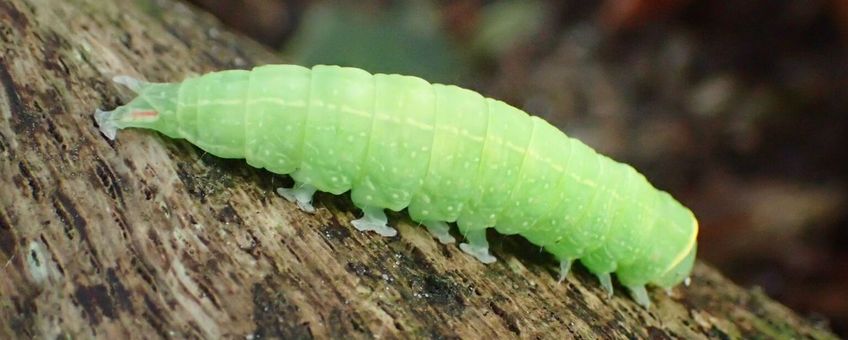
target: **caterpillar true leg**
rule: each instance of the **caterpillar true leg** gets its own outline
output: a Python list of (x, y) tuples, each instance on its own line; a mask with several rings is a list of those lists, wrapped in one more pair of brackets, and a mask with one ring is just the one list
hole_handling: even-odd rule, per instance
[(431, 235), (435, 237), (443, 244), (450, 244), (455, 242), (455, 238), (449, 233), (449, 226), (447, 223), (440, 221), (433, 221), (432, 220), (421, 222), (428, 230)]
[(651, 302), (645, 287), (644, 285), (640, 285), (636, 286), (627, 286), (633, 299), (639, 304), (646, 308), (650, 307)]
[(351, 222), (354, 227), (361, 231), (373, 231), (383, 236), (390, 237), (397, 235), (397, 231), (387, 225), (388, 220), (382, 208), (370, 207), (361, 207), (364, 213), (364, 217), (351, 221)]
[(600, 284), (602, 287), (606, 292), (608, 297), (612, 297), (614, 293), (614, 291), (610, 273), (604, 273), (600, 274), (596, 274)]
[(489, 246), (486, 237), (486, 229), (478, 229), (476, 230), (470, 230), (466, 232), (465, 236), (468, 242), (469, 243), (461, 243), (459, 246), (461, 250), (468, 254), (473, 256), (481, 262), (485, 264), (488, 264), (496, 262), (496, 258), (489, 254)]
[(296, 183), (292, 188), (278, 188), (277, 193), (286, 199), (291, 202), (296, 202), (299, 208), (304, 211), (310, 213), (314, 213), (315, 209), (311, 203), (313, 196), (317, 189), (313, 185)]
[(561, 283), (566, 277), (570, 271), (571, 266), (573, 262), (573, 260), (569, 259), (561, 259), (560, 262), (560, 271), (558, 281), (558, 283)]

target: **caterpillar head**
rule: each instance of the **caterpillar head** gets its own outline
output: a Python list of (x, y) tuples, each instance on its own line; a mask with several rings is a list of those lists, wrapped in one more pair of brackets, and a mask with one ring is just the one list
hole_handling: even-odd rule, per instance
[(665, 288), (670, 288), (684, 281), (689, 275), (693, 267), (697, 251), (697, 243), (698, 223), (691, 211), (679, 203), (664, 192), (660, 192), (657, 206), (659, 218), (648, 232), (651, 241), (646, 253), (631, 263), (624, 266), (617, 271), (616, 275), (623, 284), (630, 286), (636, 286), (650, 283)]
[(667, 226), (658, 231), (668, 239), (674, 241), (665, 254), (658, 262), (658, 268), (663, 269), (651, 280), (654, 284), (667, 289), (671, 288), (684, 281), (689, 275), (693, 267), (697, 251), (697, 243), (698, 223), (690, 210), (668, 196), (665, 208), (668, 213)]
[(693, 268), (697, 250), (697, 246), (693, 246), (687, 255), (677, 264), (653, 282), (662, 288), (671, 288), (684, 281), (688, 278)]

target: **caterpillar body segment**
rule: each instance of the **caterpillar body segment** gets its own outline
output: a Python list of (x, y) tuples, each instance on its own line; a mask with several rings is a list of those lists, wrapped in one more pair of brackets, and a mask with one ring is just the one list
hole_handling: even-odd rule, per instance
[[(252, 166), (266, 169), (272, 172), (283, 174), (291, 174), (301, 166), (305, 130), (304, 126), (307, 118), (312, 79), (312, 72), (307, 68), (293, 66), (289, 67), (268, 67), (250, 72), (248, 96), (245, 100), (245, 112), (251, 112), (245, 116), (245, 131), (253, 137), (245, 140), (246, 161)], [(186, 81), (206, 81), (201, 76)], [(189, 111), (197, 109), (187, 106), (181, 109)], [(184, 87), (192, 86), (184, 82)], [(191, 89), (185, 91), (191, 93)]]
[(414, 193), (418, 191), (424, 180), (428, 168), (435, 129), (434, 122), (435, 95), (430, 84), (418, 78), (395, 75), (386, 75), (378, 74), (373, 76), (375, 87), (374, 105), (368, 149), (362, 162), (362, 170), (352, 190), (351, 195), (354, 204), (360, 207), (387, 208), (398, 212), (408, 206)]
[(432, 84), (435, 95), (435, 127), (430, 160), (424, 182), (420, 190), (414, 194), (408, 209), (411, 218), (418, 221), (441, 221), (456, 222), (462, 211), (467, 211), (466, 206), (479, 198), (480, 165), (489, 125), (489, 103), (481, 96), (475, 92), (452, 86)]
[(388, 225), (384, 209), (399, 211), (406, 208), (411, 216), (444, 244), (454, 242), (447, 223), (455, 221), (465, 241), (459, 247), (485, 264), (497, 260), (489, 253), (485, 230), (492, 228), (503, 234), (519, 234), (554, 255), (560, 263), (560, 282), (567, 274), (576, 259), (596, 275), (607, 293), (612, 294), (611, 276), (613, 272), (639, 304), (649, 305), (646, 284), (669, 288), (685, 280), (692, 268), (696, 251), (697, 222), (691, 212), (666, 193), (653, 188), (644, 177), (628, 165), (613, 161), (540, 119), (504, 103), (455, 86), (428, 83), (420, 78), (397, 75), (371, 74), (356, 68), (317, 66), (310, 69), (292, 65), (266, 65), (248, 71), (238, 70), (215, 72), (178, 83), (145, 83), (126, 77), (116, 79), (140, 94), (137, 98), (113, 111), (96, 111), (95, 119), (106, 137), (114, 138), (116, 130), (131, 127), (154, 129), (172, 138), (184, 138), (206, 151), (222, 158), (245, 158), (249, 165), (292, 176), (296, 186), (278, 189), (279, 194), (310, 213), (312, 197), (317, 190), (338, 194), (351, 191), (352, 201), (365, 215), (351, 222), (355, 228), (393, 237), (397, 232)]

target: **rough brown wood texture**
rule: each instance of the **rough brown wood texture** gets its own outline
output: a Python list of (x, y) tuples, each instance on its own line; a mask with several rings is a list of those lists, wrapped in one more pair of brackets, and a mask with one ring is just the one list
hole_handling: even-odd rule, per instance
[(217, 22), (187, 6), (169, 1), (0, 0), (0, 297), (0, 339), (67, 336), (75, 338), (174, 337), (390, 338), (423, 337), (623, 338), (834, 337), (828, 332), (758, 293), (736, 287), (704, 264), (697, 265), (692, 286), (675, 289), (670, 296), (659, 290), (650, 291), (656, 306), (645, 311), (619, 291), (611, 300), (604, 297), (594, 279), (580, 268), (562, 285), (555, 284), (555, 263), (518, 238), (492, 237), (498, 263), (484, 266), (453, 247), (441, 245), (402, 215), (392, 214), (392, 223), (399, 225), (400, 237), (387, 238), (356, 232), (347, 222), (357, 214), (346, 196), (318, 195), (316, 215), (304, 214), (272, 192), (288, 179), (248, 167), (242, 161), (224, 161), (204, 154), (186, 142), (169, 140), (150, 131), (122, 131), (114, 143), (100, 136), (91, 115), (96, 107), (112, 108), (131, 95), (109, 81), (117, 73), (157, 80), (179, 80), (188, 74), (281, 61), (275, 55), (225, 30)]

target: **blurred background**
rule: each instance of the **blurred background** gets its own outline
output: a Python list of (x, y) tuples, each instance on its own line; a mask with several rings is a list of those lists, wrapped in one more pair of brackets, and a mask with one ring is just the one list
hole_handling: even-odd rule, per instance
[(234, 28), (278, 51), (285, 61), (309, 66), (319, 63), (357, 66), (373, 72), (413, 74), (432, 81), (462, 85), (507, 102), (543, 118), (615, 159), (633, 164), (658, 187), (668, 191), (695, 211), (701, 222), (699, 258), (717, 267), (741, 286), (758, 287), (810, 319), (828, 323), (837, 333), (848, 337), (848, 216), (846, 212), (848, 152), (848, 0), (777, 1), (633, 0), (575, 1), (478, 0), (436, 1), (189, 0)]

